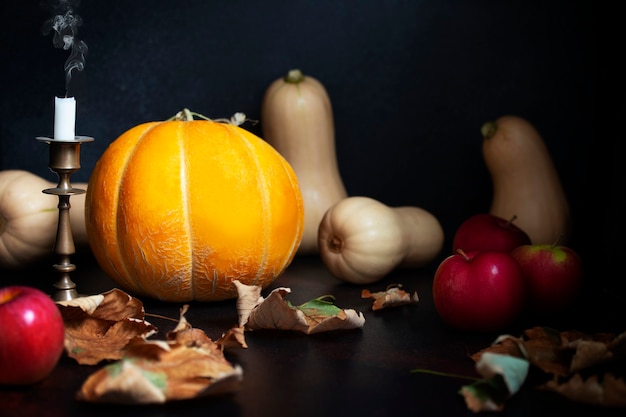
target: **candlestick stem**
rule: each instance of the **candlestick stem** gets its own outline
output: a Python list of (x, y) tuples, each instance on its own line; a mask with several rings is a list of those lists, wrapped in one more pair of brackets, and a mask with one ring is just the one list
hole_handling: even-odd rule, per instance
[[(54, 247), (54, 251), (58, 258), (58, 263), (54, 264), (53, 268), (61, 275), (54, 285), (56, 291), (53, 297), (56, 300), (69, 300), (78, 297), (78, 293), (76, 289), (76, 285), (70, 277), (70, 273), (76, 269), (76, 266), (70, 262), (70, 255), (75, 254), (75, 246), (71, 229), (70, 214), (70, 210), (71, 206), (69, 200), (70, 196), (77, 193), (75, 191), (71, 194), (58, 194), (59, 201), (58, 208), (59, 212), (58, 221), (57, 233)], [(58, 174), (60, 178), (59, 185), (55, 189), (43, 191), (72, 190), (69, 186), (69, 174), (63, 173)]]
[(75, 253), (75, 248), (70, 219), (70, 196), (77, 194), (83, 194), (85, 190), (71, 187), (70, 176), (80, 169), (80, 143), (93, 140), (93, 138), (79, 136), (75, 140), (67, 141), (52, 140), (48, 138), (36, 138), (50, 144), (49, 169), (57, 174), (59, 180), (56, 188), (43, 189), (43, 193), (57, 195), (59, 200), (58, 208), (59, 212), (56, 237), (54, 245), (54, 252), (57, 256), (57, 262), (52, 266), (60, 276), (54, 284), (56, 290), (52, 297), (55, 301), (65, 301), (80, 297), (76, 285), (70, 277), (70, 273), (75, 271), (76, 267), (69, 258)]

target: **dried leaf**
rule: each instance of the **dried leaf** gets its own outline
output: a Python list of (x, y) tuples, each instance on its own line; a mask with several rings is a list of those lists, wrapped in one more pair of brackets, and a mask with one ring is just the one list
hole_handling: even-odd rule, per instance
[(503, 379), (499, 374), (490, 379), (482, 379), (477, 381), (470, 385), (463, 386), (458, 392), (463, 396), (468, 409), (476, 413), (484, 411), (502, 411), (506, 400), (509, 394)]
[(476, 364), (476, 368), (480, 375), (486, 378), (490, 378), (496, 375), (502, 375), (510, 396), (516, 394), (527, 378), (529, 367), (529, 361), (505, 355), (490, 353), (485, 353)]
[(390, 286), (384, 291), (372, 293), (367, 289), (363, 289), (361, 293), (361, 298), (372, 298), (375, 299), (371, 310), (378, 310), (386, 308), (401, 306), (403, 305), (417, 303), (419, 299), (416, 291), (412, 295), (401, 289), (402, 285), (398, 284), (397, 286)]
[[(543, 327), (536, 327), (525, 330), (522, 338), (509, 335), (501, 335), (491, 346), (472, 355), (473, 360), (480, 361), (486, 355), (496, 353), (527, 359), (531, 365), (552, 376), (550, 380), (537, 388), (556, 392), (574, 401), (597, 405), (626, 407), (626, 385), (623, 380), (609, 373), (599, 374), (591, 374), (596, 366), (605, 365), (626, 357), (626, 332), (616, 335), (609, 333), (587, 334), (576, 330), (560, 332), (554, 329)], [(584, 370), (588, 376), (586, 380), (578, 373)], [(477, 403), (473, 399), (473, 406)]]
[(145, 315), (144, 307), (140, 300), (118, 289), (113, 289), (104, 293), (96, 295), (76, 298), (68, 301), (58, 301), (57, 304), (64, 306), (72, 306), (79, 307), (88, 314), (94, 317), (115, 321), (130, 317), (143, 319)]
[(197, 328), (193, 328), (186, 318), (185, 315), (190, 305), (184, 305), (180, 310), (179, 322), (178, 323), (174, 330), (166, 334), (166, 339), (175, 341), (188, 346), (200, 346), (206, 344), (213, 344), (213, 341), (206, 334), (203, 330)]
[(574, 372), (589, 368), (624, 356), (626, 340), (626, 332), (617, 336), (605, 333), (600, 333), (591, 335), (576, 331), (559, 332), (551, 328), (535, 327), (525, 331), (523, 337), (515, 337), (508, 335), (500, 336), (493, 345), (472, 355), (473, 360), (478, 360), (483, 353), (488, 352), (508, 354), (517, 357), (527, 359), (531, 364), (547, 373), (559, 376), (568, 376)]
[(224, 350), (228, 350), (235, 347), (248, 348), (248, 346), (245, 339), (244, 328), (238, 326), (230, 329), (221, 336), (217, 341), (218, 344), (222, 346)]
[(254, 285), (246, 285), (237, 280), (232, 281), (236, 287), (238, 293), (238, 297), (236, 302), (238, 314), (238, 322), (240, 327), (244, 327), (251, 313), (258, 305), (262, 303), (264, 299), (261, 295), (262, 287)]
[(145, 313), (141, 302), (137, 299), (116, 288), (102, 294), (63, 301), (57, 303), (63, 317), (65, 326), (65, 349), (67, 354), (81, 364), (93, 365), (105, 360), (117, 360), (123, 356), (124, 350), (129, 341), (135, 338), (146, 338), (157, 332), (155, 327), (144, 320)]
[(555, 380), (551, 380), (538, 388), (556, 392), (568, 399), (583, 403), (613, 407), (626, 407), (626, 384), (624, 379), (618, 378), (609, 373), (605, 373), (601, 378), (597, 375), (593, 375), (585, 380), (577, 373), (564, 383), (560, 383)]
[(93, 374), (86, 380), (78, 394), (78, 400), (122, 404), (137, 404), (162, 403), (167, 401), (188, 399), (211, 394), (220, 394), (234, 391), (239, 388), (243, 373), (241, 367), (228, 364), (221, 354), (221, 349), (204, 346), (188, 346), (172, 341), (148, 341), (137, 339), (132, 343), (144, 344), (132, 346), (127, 357), (106, 366)]
[(223, 355), (222, 347), (210, 339), (202, 330), (192, 327), (187, 321), (184, 315), (188, 308), (186, 304), (181, 310), (180, 320), (176, 328), (166, 336), (168, 340), (148, 340), (140, 338), (134, 338), (125, 346), (123, 358), (102, 368), (93, 374), (86, 380), (78, 393), (77, 398), (84, 401), (121, 404), (146, 404), (188, 399), (202, 396), (229, 393), (240, 388), (243, 374), (241, 367), (231, 365)]
[(282, 287), (275, 289), (265, 299), (260, 296), (260, 288), (243, 284), (238, 281), (234, 281), (238, 292), (238, 300), (237, 307), (239, 312), (240, 326), (248, 330), (273, 329), (299, 331), (308, 334), (318, 333), (333, 330), (362, 328), (365, 321), (363, 314), (350, 309), (341, 309), (322, 297), (314, 299), (299, 306), (294, 306), (284, 299), (292, 290)]
[(480, 359), (476, 364), (477, 372), (484, 378), (472, 384), (462, 387), (460, 392), (463, 396), (469, 409), (474, 412), (487, 411), (500, 411), (504, 409), (504, 404), (507, 399), (518, 392), (528, 375), (529, 365), (528, 361), (504, 354), (487, 352), (482, 355)]
[(626, 357), (626, 331), (615, 337), (611, 335), (603, 333), (598, 335), (592, 335), (592, 339), (582, 338), (576, 339), (568, 343), (568, 347), (575, 349), (570, 366), (570, 373), (572, 373), (620, 358)]

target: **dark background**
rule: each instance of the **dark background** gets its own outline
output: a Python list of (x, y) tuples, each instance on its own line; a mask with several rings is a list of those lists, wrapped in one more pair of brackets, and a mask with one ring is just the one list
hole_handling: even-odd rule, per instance
[[(590, 281), (618, 282), (608, 271), (616, 266), (622, 250), (617, 248), (624, 230), (624, 175), (620, 165), (624, 132), (623, 33), (617, 7), (590, 1), (528, 1), (354, 0), (178, 1), (74, 1), (74, 14), (83, 19), (76, 36), (88, 45), (85, 70), (74, 73), (68, 92), (77, 98), (76, 134), (95, 137), (95, 141), (81, 146), (82, 169), (72, 177), (72, 181), (87, 181), (95, 162), (109, 144), (124, 131), (142, 122), (167, 119), (185, 107), (213, 118), (228, 117), (239, 111), (258, 121), (263, 93), (272, 81), (295, 67), (318, 79), (327, 87), (334, 109), (337, 156), (343, 181), (350, 195), (367, 195), (390, 205), (416, 205), (435, 213), (444, 227), (449, 246), (456, 227), (469, 215), (487, 210), (491, 200), (491, 181), (482, 159), (480, 127), (486, 121), (509, 113), (529, 119), (543, 135), (562, 179), (574, 213), (574, 246), (587, 262)], [(70, 53), (53, 46), (51, 34), (44, 35), (40, 29), (52, 13), (41, 5), (52, 2), (2, 0), (2, 107), (0, 113), (0, 169), (26, 169), (55, 181), (57, 176), (48, 169), (48, 149), (36, 136), (53, 136), (53, 97), (65, 95), (64, 63)], [(259, 135), (261, 125), (245, 125)]]

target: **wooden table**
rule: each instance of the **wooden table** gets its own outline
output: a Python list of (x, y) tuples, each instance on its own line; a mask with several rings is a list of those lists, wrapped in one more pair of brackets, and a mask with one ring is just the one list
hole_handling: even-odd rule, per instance
[[(100, 405), (75, 401), (75, 394), (85, 379), (101, 366), (85, 366), (64, 355), (52, 374), (40, 383), (25, 388), (0, 387), (0, 417), (102, 416), (111, 417), (212, 416), (247, 417), (270, 416), (373, 416), (408, 415), (421, 417), (472, 415), (458, 391), (468, 380), (411, 372), (416, 367), (475, 377), (474, 363), (468, 355), (488, 346), (498, 334), (465, 334), (449, 329), (438, 317), (432, 301), (431, 284), (435, 266), (419, 270), (397, 270), (381, 281), (364, 287), (343, 283), (330, 275), (317, 256), (298, 256), (282, 276), (264, 291), (264, 295), (277, 286), (289, 287), (292, 291), (288, 298), (295, 305), (323, 295), (333, 294), (337, 306), (363, 312), (366, 320), (363, 329), (331, 332), (314, 335), (273, 330), (246, 332), (247, 348), (228, 354), (227, 359), (243, 368), (243, 386), (237, 393), (150, 406)], [(548, 325), (560, 330), (578, 329), (584, 331), (624, 331), (624, 306), (601, 289), (589, 290), (583, 305), (564, 317), (520, 322), (511, 332), (518, 332), (537, 325)], [(578, 404), (553, 393), (539, 391), (525, 384), (522, 390), (506, 402), (504, 416), (547, 416), (577, 414), (600, 416), (624, 416), (624, 410)], [(215, 303), (192, 303), (186, 316), (191, 325), (202, 329), (214, 340), (238, 322), (235, 300)], [(73, 260), (78, 267), (72, 276), (81, 293), (92, 294), (103, 292), (115, 287), (89, 255)], [(372, 300), (361, 298), (361, 288), (379, 292), (398, 282), (409, 292), (417, 291), (420, 301), (416, 304), (372, 312)], [(2, 271), (1, 285), (20, 283), (37, 286), (49, 292), (56, 275), (51, 267), (42, 266), (24, 271)], [(181, 303), (167, 303), (142, 298), (146, 312), (178, 319)], [(161, 329), (173, 325), (168, 321), (148, 320)], [(622, 376), (624, 366), (619, 365)]]

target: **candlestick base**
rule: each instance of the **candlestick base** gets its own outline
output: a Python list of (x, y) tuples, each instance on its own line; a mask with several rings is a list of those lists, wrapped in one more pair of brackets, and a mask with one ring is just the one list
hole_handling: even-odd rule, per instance
[(59, 180), (57, 187), (41, 190), (45, 193), (57, 195), (59, 200), (58, 208), (59, 212), (56, 237), (54, 247), (54, 251), (58, 258), (58, 262), (53, 265), (54, 270), (61, 275), (54, 284), (55, 291), (51, 297), (56, 301), (65, 301), (80, 297), (76, 285), (69, 275), (77, 268), (70, 260), (70, 256), (75, 253), (75, 247), (70, 220), (70, 199), (72, 195), (85, 193), (86, 190), (71, 187), (70, 176), (80, 169), (80, 147), (81, 143), (93, 141), (93, 137), (77, 136), (75, 140), (55, 140), (43, 137), (35, 138), (49, 144), (49, 169), (57, 174)]

